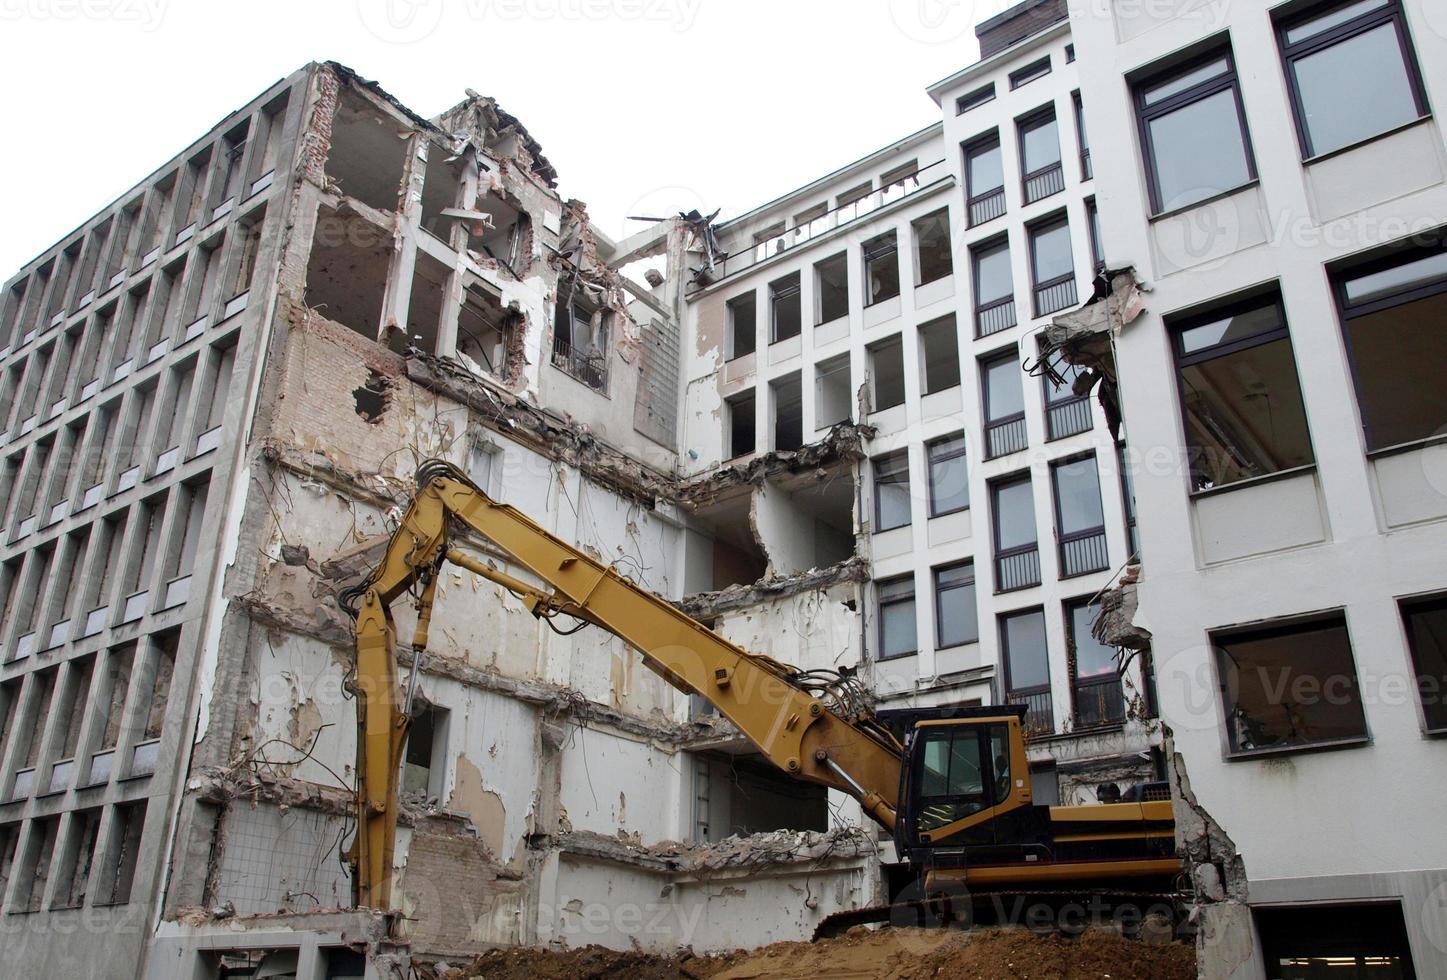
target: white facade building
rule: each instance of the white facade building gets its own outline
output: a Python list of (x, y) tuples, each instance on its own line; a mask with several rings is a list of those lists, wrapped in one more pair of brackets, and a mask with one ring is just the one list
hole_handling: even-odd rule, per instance
[(1221, 1), (1082, 7), (1072, 19), (1082, 90), (1090, 112), (1107, 265), (1135, 268), (1145, 313), (1117, 329), (1116, 358), (1137, 487), (1144, 564), (1137, 623), (1152, 630), (1162, 716), (1193, 794), (1240, 852), (1197, 883), (1208, 906), (1205, 967), (1214, 976), (1281, 977), (1373, 956), (1371, 976), (1447, 976), (1447, 838), (1442, 834), (1444, 637), (1447, 633), (1447, 463), (1442, 438), (1447, 412), (1441, 381), (1447, 358), (1442, 305), (1447, 273), (1441, 230), (1447, 223), (1447, 154), (1434, 108), (1447, 104), (1447, 11), (1435, 0), (1365, 0), (1353, 3), (1228, 3)]
[[(803, 565), (836, 562), (820, 525), (854, 533), (872, 571), (860, 628), (870, 681), (884, 704), (1028, 702), (1036, 789), (1042, 802), (1092, 802), (1156, 778), (1149, 705), (1138, 662), (1120, 680), (1114, 651), (1090, 639), (1091, 602), (1134, 552), (1114, 440), (1098, 405), (1023, 369), (1038, 362), (1037, 334), (1055, 312), (1078, 305), (1089, 294), (1096, 266), (1093, 193), (1064, 4), (1026, 3), (980, 26), (983, 60), (929, 88), (943, 121), (718, 227), (723, 258), (706, 284), (689, 294), (691, 342), (686, 342), (684, 440), (698, 471), (823, 439), (833, 424), (849, 419), (873, 427), (857, 477), (858, 498), (821, 502), (826, 483), (794, 493), (791, 529), (802, 538)], [(767, 540), (772, 509), (756, 500), (752, 517)], [(686, 582), (686, 592), (728, 584)]]

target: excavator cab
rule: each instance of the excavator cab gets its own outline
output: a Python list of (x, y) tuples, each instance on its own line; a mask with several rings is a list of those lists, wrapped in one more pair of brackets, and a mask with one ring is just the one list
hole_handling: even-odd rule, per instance
[(912, 865), (944, 868), (991, 865), (1048, 859), (1051, 837), (1049, 807), (1034, 805), (1022, 729), (1025, 705), (917, 708), (879, 711), (879, 720), (894, 731), (904, 745), (895, 836), (897, 853)]

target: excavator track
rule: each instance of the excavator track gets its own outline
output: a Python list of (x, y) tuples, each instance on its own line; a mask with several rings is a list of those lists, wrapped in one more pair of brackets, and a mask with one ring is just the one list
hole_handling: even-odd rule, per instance
[(1076, 934), (1093, 925), (1117, 928), (1128, 935), (1138, 931), (1149, 916), (1156, 916), (1156, 927), (1168, 925), (1173, 934), (1179, 933), (1186, 896), (1176, 892), (1142, 892), (1118, 890), (1032, 890), (991, 890), (910, 899), (899, 902), (833, 913), (820, 922), (813, 935), (814, 940), (833, 938), (858, 925), (885, 924), (896, 927), (951, 928), (965, 929), (990, 925), (1019, 925), (1040, 932)]

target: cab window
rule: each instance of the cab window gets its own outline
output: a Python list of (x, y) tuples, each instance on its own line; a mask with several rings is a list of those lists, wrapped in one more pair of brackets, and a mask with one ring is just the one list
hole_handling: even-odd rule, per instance
[(996, 726), (990, 727), (990, 754), (993, 761), (994, 789), (994, 799), (998, 805), (1009, 799), (1011, 792), (1010, 745), (1007, 726)]
[(942, 730), (928, 732), (922, 736), (918, 830), (925, 833), (985, 809), (988, 805), (982, 751), (985, 742), (979, 729)]

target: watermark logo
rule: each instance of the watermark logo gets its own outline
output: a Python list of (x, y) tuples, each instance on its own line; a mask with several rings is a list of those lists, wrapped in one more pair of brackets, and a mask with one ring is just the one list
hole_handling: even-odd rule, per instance
[(379, 40), (394, 44), (411, 44), (429, 37), (439, 28), (443, 16), (444, 0), (357, 0), (358, 15), (364, 27)]
[(911, 40), (928, 44), (942, 44), (954, 41), (968, 34), (985, 12), (977, 10), (977, 4), (971, 0), (889, 0), (890, 16), (899, 31)]
[(139, 26), (142, 31), (153, 32), (161, 26), (169, 0), (0, 0), (0, 21), (11, 22), (31, 21), (36, 22), (50, 21), (65, 22), (89, 21), (131, 24)]

